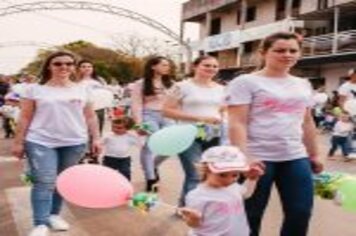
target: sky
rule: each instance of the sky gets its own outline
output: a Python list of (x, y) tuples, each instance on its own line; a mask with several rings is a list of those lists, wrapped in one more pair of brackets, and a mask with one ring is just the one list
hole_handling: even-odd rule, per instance
[[(99, 46), (108, 47), (115, 45), (113, 38), (128, 35), (137, 35), (142, 38), (158, 38), (174, 44), (173, 40), (157, 30), (128, 18), (95, 11), (61, 10), (40, 10), (42, 11), (23, 12), (15, 14), (0, 16), (0, 69), (0, 74), (9, 74), (16, 73), (28, 63), (31, 62), (40, 48), (63, 44), (79, 40), (84, 40), (92, 42)], [(155, 20), (164, 25), (179, 35), (180, 16), (182, 3), (188, 0), (80, 0), (82, 1), (105, 4), (123, 8), (139, 13)], [(0, 15), (6, 7), (14, 5), (19, 5), (27, 3), (33, 3), (46, 0), (0, 0)], [(185, 28), (186, 34), (192, 41), (198, 39), (198, 26), (194, 24), (187, 24)]]

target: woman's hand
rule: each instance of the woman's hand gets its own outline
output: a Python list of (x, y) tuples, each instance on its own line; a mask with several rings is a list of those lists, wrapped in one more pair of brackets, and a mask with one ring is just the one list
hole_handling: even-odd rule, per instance
[(103, 149), (103, 147), (102, 143), (100, 139), (93, 139), (91, 145), (91, 151), (94, 156), (98, 156), (102, 153)]
[(314, 174), (318, 174), (320, 173), (324, 170), (324, 166), (322, 162), (317, 158), (310, 158), (311, 166), (312, 170)]
[(203, 123), (216, 125), (221, 123), (222, 122), (221, 118), (211, 117), (202, 117), (198, 119), (198, 121)]
[(12, 154), (19, 159), (23, 159), (25, 157), (24, 154), (24, 145), (23, 143), (19, 144), (20, 143), (14, 143), (12, 147)]
[(255, 160), (251, 162), (250, 163), (250, 169), (246, 172), (244, 174), (246, 178), (254, 180), (257, 179), (265, 173), (265, 164), (261, 161)]

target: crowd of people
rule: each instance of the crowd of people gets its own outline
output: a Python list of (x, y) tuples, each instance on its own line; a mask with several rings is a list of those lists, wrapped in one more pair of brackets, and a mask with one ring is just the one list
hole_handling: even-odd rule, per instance
[[(78, 60), (71, 52), (61, 51), (49, 55), (44, 62), (38, 79), (32, 76), (21, 78), (21, 84), (13, 85), (9, 78), (2, 78), (0, 85), (1, 101), (1, 112), (6, 138), (13, 138), (13, 154), (19, 158), (25, 158), (29, 165), (31, 174), (34, 178), (31, 194), (34, 227), (29, 236), (47, 236), (50, 230), (68, 230), (70, 226), (60, 215), (62, 200), (55, 187), (56, 178), (63, 170), (79, 163), (85, 156), (93, 163), (100, 163), (118, 171), (131, 181), (132, 173), (132, 148), (139, 148), (141, 164), (145, 179), (145, 191), (159, 193), (159, 182), (163, 180), (160, 173), (160, 164), (168, 157), (153, 155), (147, 144), (147, 139), (153, 133), (167, 126), (183, 124), (204, 125), (207, 132), (204, 138), (196, 138), (189, 148), (178, 155), (184, 174), (176, 214), (192, 228), (188, 235), (258, 236), (260, 232), (262, 218), (269, 201), (272, 185), (276, 184), (283, 210), (284, 218), (280, 231), (280, 236), (306, 236), (313, 207), (313, 188), (312, 175), (322, 172), (323, 166), (317, 142), (317, 127), (332, 131), (332, 143), (329, 156), (333, 156), (338, 146), (342, 148), (344, 158), (348, 156), (350, 139), (353, 129), (351, 117), (342, 106), (356, 91), (356, 71), (350, 71), (351, 80), (343, 85), (334, 97), (329, 99), (322, 95), (322, 91), (314, 92), (308, 80), (294, 76), (290, 72), (301, 55), (301, 39), (294, 33), (280, 32), (266, 37), (260, 47), (261, 68), (251, 73), (238, 76), (226, 85), (216, 82), (220, 64), (217, 58), (207, 55), (200, 56), (192, 63), (192, 73), (181, 81), (174, 80), (172, 60), (156, 55), (145, 62), (143, 77), (128, 86), (129, 92), (111, 86), (96, 73), (94, 64), (88, 60)], [(109, 120), (111, 124), (111, 132), (105, 132), (104, 123)]]

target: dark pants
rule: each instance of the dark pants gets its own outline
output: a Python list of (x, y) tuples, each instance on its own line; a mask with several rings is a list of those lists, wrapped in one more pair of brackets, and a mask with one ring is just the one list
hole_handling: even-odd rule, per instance
[(103, 165), (109, 167), (118, 171), (123, 175), (129, 180), (131, 180), (131, 157), (126, 157), (122, 158), (122, 157), (119, 158), (115, 157), (105, 156), (103, 161)]
[(15, 124), (14, 119), (10, 118), (4, 118), (3, 121), (3, 128), (5, 132), (5, 138), (11, 138), (15, 136)]
[(95, 111), (97, 116), (99, 127), (100, 134), (102, 134), (103, 129), (105, 121), (105, 109), (100, 109)]
[(200, 181), (200, 177), (196, 168), (196, 164), (200, 161), (202, 153), (207, 149), (211, 147), (219, 145), (220, 139), (218, 138), (214, 138), (209, 141), (205, 141), (197, 140), (186, 150), (178, 155), (185, 175), (184, 181), (179, 201), (179, 206), (185, 206), (185, 197), (188, 192), (192, 190), (197, 186)]
[(273, 182), (275, 183), (280, 196), (281, 201), (284, 214), (284, 219), (280, 235), (283, 236), (306, 236), (313, 205), (313, 187), (311, 165), (308, 158), (305, 158), (296, 160), (280, 162), (265, 162), (266, 167), (265, 174), (259, 179), (254, 194), (245, 203), (246, 211), (251, 231), (251, 236), (258, 236), (260, 231), (261, 221), (270, 196)]
[(329, 156), (333, 156), (338, 147), (340, 146), (342, 151), (343, 156), (347, 157), (349, 153), (348, 142), (348, 137), (336, 136), (332, 136), (331, 141), (331, 147), (328, 154)]

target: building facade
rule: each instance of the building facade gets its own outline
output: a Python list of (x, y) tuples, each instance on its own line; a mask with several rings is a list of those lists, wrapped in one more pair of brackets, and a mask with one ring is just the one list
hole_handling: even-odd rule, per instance
[(200, 24), (200, 40), (191, 44), (192, 50), (201, 54), (210, 54), (215, 56), (219, 59), (221, 66), (221, 76), (229, 80), (238, 74), (248, 72), (258, 67), (259, 59), (258, 49), (261, 39), (272, 33), (283, 31), (296, 31), (304, 36), (302, 48), (303, 55), (294, 72), (299, 75), (311, 79), (312, 83), (318, 86), (322, 84), (326, 86), (327, 91), (331, 91), (337, 88), (342, 81), (347, 75), (347, 71), (351, 68), (356, 68), (356, 1), (338, 0), (191, 0), (183, 4), (182, 17), (182, 25), (186, 22), (194, 22)]

